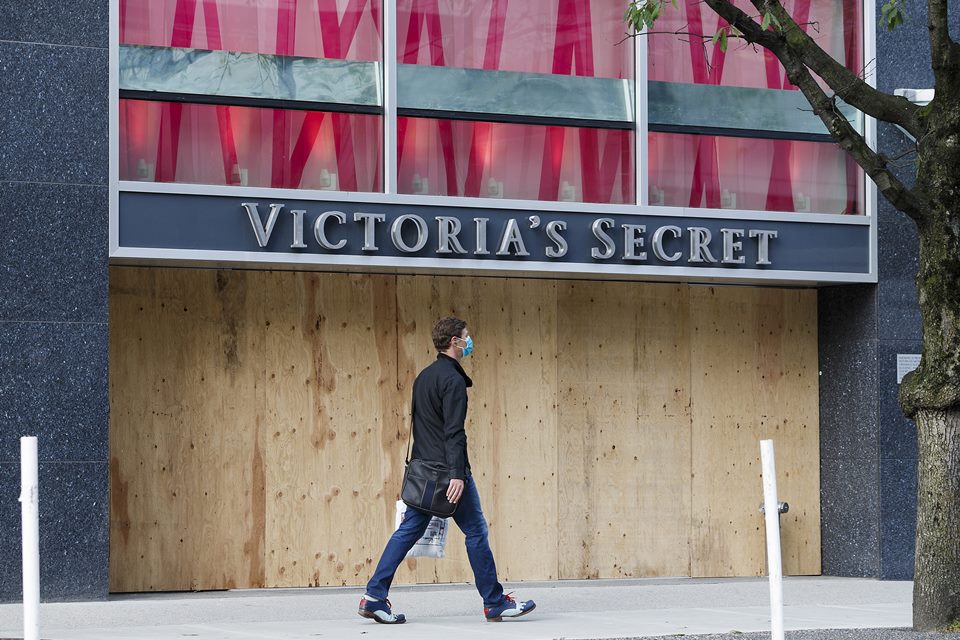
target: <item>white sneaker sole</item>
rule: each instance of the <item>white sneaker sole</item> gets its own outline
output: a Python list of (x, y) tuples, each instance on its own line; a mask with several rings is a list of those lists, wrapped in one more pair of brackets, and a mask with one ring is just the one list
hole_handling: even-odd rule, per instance
[(501, 622), (505, 619), (509, 620), (521, 617), (531, 612), (536, 608), (536, 603), (533, 606), (518, 613), (514, 615), (503, 615), (491, 618), (486, 618), (487, 622)]
[(376, 622), (384, 624), (401, 624), (405, 623), (405, 618), (402, 618), (395, 615), (389, 615), (384, 612), (380, 611), (373, 612), (362, 609), (358, 610), (359, 615), (365, 618), (372, 619)]

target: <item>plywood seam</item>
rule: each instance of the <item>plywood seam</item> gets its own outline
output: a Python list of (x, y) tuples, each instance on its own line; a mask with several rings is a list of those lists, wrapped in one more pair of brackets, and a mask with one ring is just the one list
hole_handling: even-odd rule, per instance
[(694, 543), (694, 510), (693, 487), (693, 474), (697, 472), (694, 466), (694, 448), (695, 444), (694, 431), (694, 407), (695, 399), (693, 391), (694, 364), (693, 341), (693, 314), (692, 293), (690, 285), (684, 285), (686, 289), (688, 338), (687, 343), (688, 369), (687, 374), (688, 396), (687, 416), (689, 441), (690, 445), (688, 451), (689, 474), (688, 481), (689, 500), (687, 540), (687, 576), (693, 577), (694, 560), (693, 555)]
[(561, 347), (560, 340), (560, 291), (559, 286), (555, 284), (554, 307), (553, 313), (555, 325), (554, 334), (554, 378), (556, 382), (554, 419), (556, 426), (554, 433), (555, 459), (554, 472), (554, 494), (556, 498), (556, 513), (557, 551), (555, 555), (554, 575), (557, 580), (561, 579), (560, 552), (560, 538), (562, 510), (560, 503), (560, 481), (561, 429), (563, 428), (561, 394), (562, 394), (559, 361), (559, 355)]

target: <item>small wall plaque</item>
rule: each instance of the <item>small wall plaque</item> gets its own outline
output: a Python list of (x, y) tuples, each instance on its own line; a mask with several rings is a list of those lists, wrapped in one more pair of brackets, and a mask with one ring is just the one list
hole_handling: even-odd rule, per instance
[(915, 370), (920, 365), (921, 354), (897, 354), (897, 383), (900, 384), (906, 374)]

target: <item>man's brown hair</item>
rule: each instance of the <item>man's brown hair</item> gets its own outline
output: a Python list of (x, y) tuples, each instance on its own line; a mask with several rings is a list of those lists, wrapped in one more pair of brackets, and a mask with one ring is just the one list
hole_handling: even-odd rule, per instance
[(449, 316), (440, 319), (435, 322), (432, 332), (432, 338), (434, 345), (438, 352), (446, 351), (450, 347), (451, 338), (455, 337), (460, 338), (464, 329), (467, 325), (465, 321), (453, 316)]

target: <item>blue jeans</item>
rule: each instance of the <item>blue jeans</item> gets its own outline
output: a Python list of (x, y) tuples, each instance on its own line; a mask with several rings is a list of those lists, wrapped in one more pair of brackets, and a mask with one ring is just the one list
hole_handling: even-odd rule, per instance
[[(503, 587), (497, 580), (495, 563), (488, 541), (488, 527), (481, 508), (479, 497), (473, 478), (468, 475), (458, 507), (453, 519), (465, 535), (465, 545), (477, 588), (485, 607), (499, 607), (504, 601)], [(366, 594), (378, 599), (386, 599), (396, 571), (408, 552), (424, 533), (431, 519), (430, 515), (409, 507), (404, 520), (388, 541), (373, 576), (367, 584)]]

